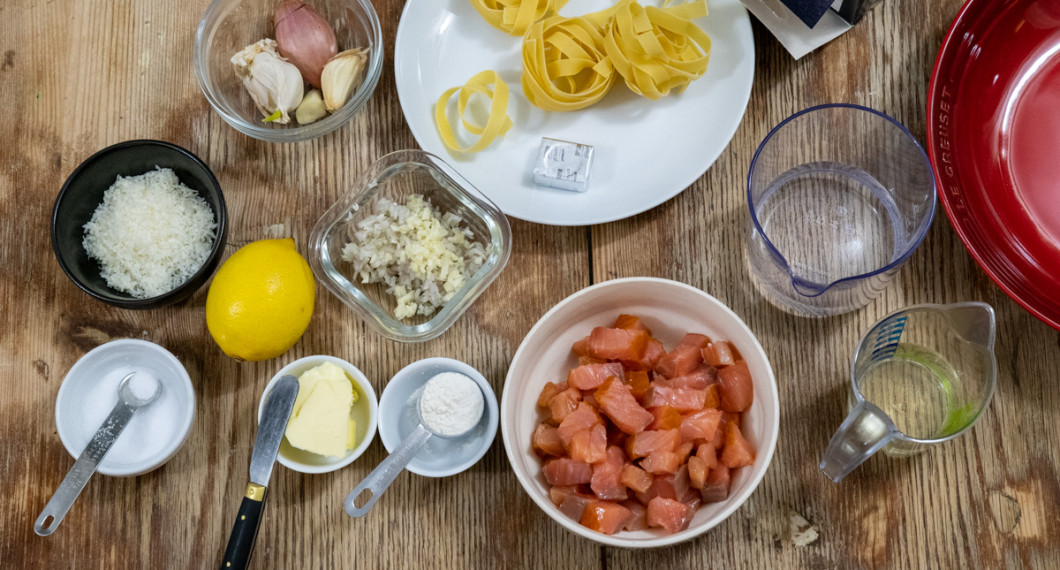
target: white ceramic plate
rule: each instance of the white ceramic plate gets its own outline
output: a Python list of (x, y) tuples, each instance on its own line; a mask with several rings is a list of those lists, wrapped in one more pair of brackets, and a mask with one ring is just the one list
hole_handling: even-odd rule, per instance
[[(647, 210), (675, 196), (697, 180), (724, 150), (742, 119), (750, 93), (754, 68), (754, 44), (747, 12), (739, 0), (709, 0), (709, 16), (696, 21), (712, 39), (711, 59), (706, 73), (683, 92), (653, 102), (633, 94), (622, 84), (616, 84), (602, 101), (586, 109), (566, 113), (542, 111), (530, 104), (521, 92), (521, 38), (509, 36), (489, 25), (466, 0), (408, 0), (400, 20), (395, 47), (395, 74), (400, 103), (413, 135), (424, 150), (443, 157), (508, 215), (528, 221), (554, 225), (587, 225), (622, 219)], [(508, 111), (516, 126), (481, 153), (468, 156), (453, 155), (442, 144), (433, 121), (433, 106), (446, 89), (462, 84), (485, 69), (494, 69), (512, 90)], [(591, 145), (596, 149), (587, 192), (577, 193), (534, 185), (531, 169), (543, 136)], [(611, 6), (608, 0), (572, 0), (560, 12), (568, 16), (587, 13)]]

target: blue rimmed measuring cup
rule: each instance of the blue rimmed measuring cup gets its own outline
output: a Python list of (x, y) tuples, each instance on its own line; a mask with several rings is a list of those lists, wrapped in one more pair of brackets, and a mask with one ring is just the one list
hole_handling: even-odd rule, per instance
[(777, 307), (800, 316), (827, 316), (847, 312), (865, 305), (877, 296), (924, 239), (936, 210), (935, 179), (927, 155), (907, 128), (883, 113), (858, 105), (834, 104), (808, 108), (779, 123), (762, 141), (752, 161), (748, 175), (747, 198), (750, 211), (749, 237), (746, 254), (749, 273), (758, 291)]
[(952, 439), (970, 427), (987, 407), (995, 388), (997, 369), (994, 353), (995, 318), (993, 309), (985, 303), (968, 302), (946, 305), (917, 305), (895, 312), (880, 321), (860, 340), (851, 369), (852, 391), (849, 414), (829, 444), (819, 468), (836, 483), (880, 449), (890, 456), (908, 456), (922, 451), (929, 445)]

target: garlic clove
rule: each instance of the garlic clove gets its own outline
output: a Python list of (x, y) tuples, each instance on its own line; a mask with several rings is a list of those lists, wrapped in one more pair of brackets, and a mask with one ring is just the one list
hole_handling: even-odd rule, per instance
[(367, 60), (367, 48), (354, 48), (340, 53), (333, 57), (325, 66), (321, 75), (321, 86), (324, 102), (328, 111), (333, 112), (343, 106), (363, 80), (363, 73)]
[(279, 52), (299, 69), (305, 81), (316, 87), (320, 87), (322, 70), (329, 59), (337, 54), (337, 41), (332, 27), (315, 9), (299, 0), (287, 0), (275, 9), (273, 18)]
[(290, 120), (289, 113), (295, 110), (303, 98), (304, 87), (301, 75), (297, 67), (283, 59), (276, 51), (276, 42), (270, 39), (265, 39), (246, 47), (231, 58), (235, 72), (264, 116), (269, 118), (279, 111), (281, 116), (274, 122), (286, 125)]
[(315, 89), (311, 89), (303, 98), (295, 112), (295, 117), (299, 124), (307, 124), (312, 123), (322, 118), (327, 114), (321, 93)]

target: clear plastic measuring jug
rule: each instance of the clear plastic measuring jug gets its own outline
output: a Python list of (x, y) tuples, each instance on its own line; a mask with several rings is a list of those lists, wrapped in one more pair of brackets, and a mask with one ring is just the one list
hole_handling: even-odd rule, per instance
[(859, 308), (876, 297), (926, 236), (936, 209), (935, 181), (928, 157), (911, 133), (895, 120), (878, 111), (854, 105), (838, 104), (810, 108), (793, 115), (774, 128), (762, 142), (753, 158), (748, 176), (747, 198), (750, 211), (749, 237), (746, 246), (748, 268), (753, 284), (766, 299), (783, 310), (802, 316), (830, 316)]
[(994, 354), (995, 318), (993, 308), (984, 303), (967, 302), (947, 305), (916, 305), (891, 314), (875, 324), (858, 345), (851, 369), (852, 391), (849, 414), (831, 440), (820, 464), (822, 471), (837, 483), (879, 449), (891, 456), (906, 456), (921, 452), (929, 445), (952, 439), (970, 427), (988, 405), (996, 384), (997, 367)]

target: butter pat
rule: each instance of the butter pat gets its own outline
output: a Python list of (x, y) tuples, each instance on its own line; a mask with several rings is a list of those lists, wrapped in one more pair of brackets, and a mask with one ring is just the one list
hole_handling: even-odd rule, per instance
[(583, 192), (587, 190), (594, 149), (589, 145), (548, 138), (542, 138), (537, 159), (533, 170), (534, 180), (536, 184), (577, 192)]
[(292, 446), (318, 455), (342, 457), (355, 446), (356, 425), (350, 414), (353, 405), (358, 398), (351, 381), (343, 369), (333, 363), (327, 362), (311, 369), (299, 376), (299, 391), (285, 433), (286, 438)]

